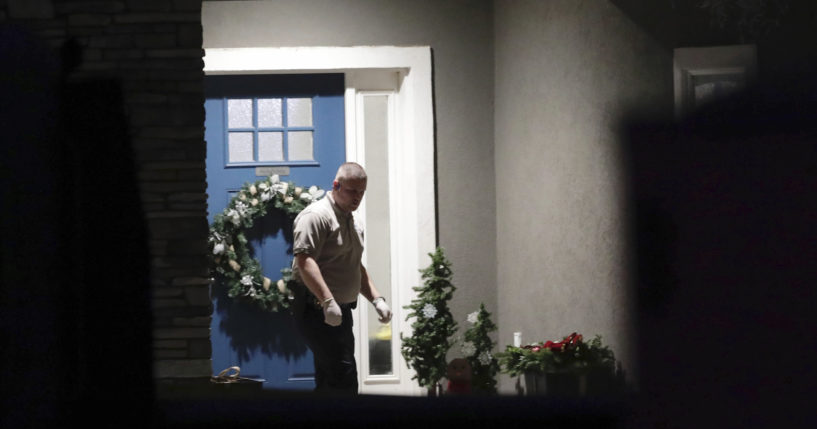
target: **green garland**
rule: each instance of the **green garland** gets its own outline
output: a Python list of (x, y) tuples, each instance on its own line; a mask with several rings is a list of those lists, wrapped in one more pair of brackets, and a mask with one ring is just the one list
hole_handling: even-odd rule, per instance
[(253, 226), (254, 221), (264, 216), (272, 209), (278, 210), (293, 219), (310, 203), (321, 198), (325, 192), (314, 185), (307, 189), (295, 186), (292, 182), (282, 182), (277, 174), (253, 183), (245, 183), (221, 214), (216, 215), (210, 227), (209, 242), (211, 269), (219, 278), (227, 289), (229, 297), (251, 301), (267, 311), (277, 311), (290, 308), (290, 302), (292, 298), (292, 285), (291, 270), (288, 266), (281, 270), (282, 276), (275, 284), (262, 274), (261, 264), (250, 253), (245, 231)]
[(558, 342), (551, 341), (535, 343), (526, 346), (518, 347), (508, 345), (505, 352), (499, 354), (499, 363), (503, 370), (511, 376), (517, 376), (530, 372), (539, 374), (565, 372), (581, 373), (596, 369), (605, 370), (612, 374), (616, 367), (615, 355), (609, 346), (603, 345), (601, 335), (597, 335), (591, 340), (585, 343), (582, 336), (574, 333)]

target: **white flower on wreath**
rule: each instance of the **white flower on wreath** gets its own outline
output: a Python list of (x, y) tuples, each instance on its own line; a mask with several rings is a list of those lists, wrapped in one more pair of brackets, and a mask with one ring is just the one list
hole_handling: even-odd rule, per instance
[(468, 341), (469, 342), (464, 342), (461, 347), (461, 351), (464, 356), (471, 356), (476, 352), (476, 348), (474, 344), (472, 342)]
[(478, 321), (479, 311), (475, 311), (467, 315), (467, 321), (472, 324), (474, 324)]
[(256, 195), (257, 193), (257, 189), (254, 184), (249, 187), (249, 191), (251, 195)]
[(272, 193), (268, 190), (266, 190), (262, 192), (261, 197), (261, 201), (264, 202), (269, 201), (272, 197)]
[(229, 219), (230, 217), (230, 221), (236, 226), (240, 226), (241, 217), (240, 213), (237, 210), (233, 209), (229, 209), (226, 214)]
[(268, 182), (261, 182), (260, 184), (259, 182), (258, 188), (263, 192), (267, 191), (269, 188), (269, 184), (266, 183)]
[(310, 202), (316, 200), (323, 196), (325, 192), (324, 190), (320, 190), (314, 185), (308, 189), (308, 193), (300, 193), (300, 199), (305, 200), (303, 201)]
[(433, 305), (429, 303), (423, 307), (422, 311), (423, 315), (427, 318), (434, 318), (437, 314), (437, 310), (434, 305)]
[(483, 365), (489, 365), (491, 362), (493, 358), (489, 351), (483, 351), (479, 356), (478, 358), (479, 362)]
[(239, 216), (243, 217), (247, 215), (248, 207), (248, 206), (245, 202), (239, 201), (235, 203), (235, 210), (238, 212)]
[(278, 174), (275, 174), (270, 176), (270, 183), (273, 185), (280, 182), (280, 179)]
[(218, 232), (212, 231), (209, 237), (208, 241), (214, 243), (213, 248), (213, 254), (216, 255), (224, 253), (226, 246), (221, 236)]
[(284, 182), (277, 182), (272, 185), (272, 190), (284, 196), (286, 195), (289, 185), (288, 183)]
[(252, 277), (249, 275), (245, 275), (241, 278), (240, 283), (246, 286), (251, 286), (253, 282), (252, 281)]

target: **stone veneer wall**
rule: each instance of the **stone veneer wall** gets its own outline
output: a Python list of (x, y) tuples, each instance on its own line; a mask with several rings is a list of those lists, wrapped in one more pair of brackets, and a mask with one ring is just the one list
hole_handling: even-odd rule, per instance
[(0, 22), (13, 23), (24, 27), (56, 49), (73, 37), (81, 48), (83, 61), (68, 79), (76, 81), (98, 78), (113, 78), (121, 82), (138, 176), (141, 200), (149, 233), (152, 293), (154, 378), (163, 379), (208, 377), (212, 374), (210, 336), (211, 305), (206, 254), (208, 225), (207, 220), (204, 128), (201, 0), (124, 0), (120, 1), (0, 0)]

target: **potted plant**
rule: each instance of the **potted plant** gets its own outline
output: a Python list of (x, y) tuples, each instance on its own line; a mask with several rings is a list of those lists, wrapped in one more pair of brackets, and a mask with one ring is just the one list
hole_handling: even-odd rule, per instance
[(419, 294), (406, 308), (410, 311), (406, 319), (415, 319), (411, 326), (413, 336), (405, 337), (401, 334), (402, 345), (401, 352), (409, 367), (417, 372), (411, 377), (417, 380), (421, 387), (427, 388), (429, 396), (439, 396), (442, 391), (440, 380), (446, 376), (448, 363), (445, 356), (452, 345), (451, 338), (456, 331), (457, 325), (449, 309), (448, 304), (456, 288), (451, 282), (453, 275), (450, 262), (445, 256), (443, 249), (438, 247), (434, 253), (429, 253), (431, 264), (421, 272), (424, 286), (412, 288)]
[(591, 395), (612, 393), (619, 383), (621, 373), (616, 371), (616, 363), (613, 351), (607, 346), (603, 345), (599, 334), (589, 341), (584, 341), (583, 336), (574, 332), (559, 341), (548, 341), (535, 343), (519, 347), (507, 346), (505, 351), (498, 356), (502, 370), (512, 376), (524, 375), (528, 393), (533, 394), (566, 395)]
[(465, 331), (464, 340), (462, 344), (461, 351), (470, 365), (473, 374), (472, 383), (474, 393), (490, 395), (497, 393), (496, 383), (496, 375), (500, 370), (497, 358), (492, 355), (496, 342), (491, 339), (490, 333), (498, 329), (490, 318), (490, 314), (481, 302), (479, 310), (467, 315), (467, 321), (472, 325)]

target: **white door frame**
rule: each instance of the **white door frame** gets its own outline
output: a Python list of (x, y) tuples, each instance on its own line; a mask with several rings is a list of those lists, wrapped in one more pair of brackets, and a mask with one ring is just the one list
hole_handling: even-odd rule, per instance
[(722, 46), (687, 48), (674, 48), (673, 74), (674, 78), (675, 110), (676, 119), (681, 119), (693, 110), (695, 104), (692, 78), (696, 76), (706, 76), (736, 74), (743, 75), (748, 86), (757, 76), (757, 54), (755, 45), (732, 45), (728, 46)]
[(394, 126), (389, 133), (395, 138), (389, 143), (390, 197), (390, 221), (392, 234), (392, 296), (397, 298), (390, 304), (394, 313), (392, 327), (395, 376), (367, 378), (360, 370), (363, 326), (361, 312), (370, 311), (369, 304), (362, 300), (355, 317), (358, 334), (358, 369), (361, 376), (361, 392), (373, 394), (418, 395), (423, 392), (412, 378), (413, 372), (408, 369), (397, 345), (400, 335), (411, 336), (410, 324), (405, 322), (407, 312), (403, 307), (416, 297), (412, 287), (422, 285), (419, 271), (430, 263), (429, 254), (436, 246), (434, 143), (431, 54), (430, 47), (306, 47), (205, 49), (204, 72), (209, 75), (323, 73), (345, 73), (346, 159), (364, 164), (365, 143), (358, 129), (361, 122), (356, 105), (358, 96), (368, 91), (394, 90)]

